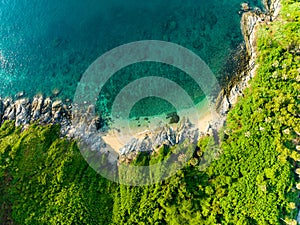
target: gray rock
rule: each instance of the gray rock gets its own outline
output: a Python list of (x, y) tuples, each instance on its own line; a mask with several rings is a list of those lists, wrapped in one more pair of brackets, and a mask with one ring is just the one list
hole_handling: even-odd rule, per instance
[(120, 154), (122, 155), (126, 155), (136, 150), (137, 148), (138, 143), (138, 139), (134, 138), (132, 138), (124, 147), (120, 149)]
[[(254, 75), (256, 71), (257, 66), (256, 65), (256, 52), (255, 48), (256, 42), (255, 31), (257, 24), (261, 22), (263, 18), (255, 12), (250, 11), (243, 14), (241, 21), (241, 27), (242, 31), (245, 41), (246, 45), (247, 53), (250, 57), (247, 68), (238, 75), (241, 79), (228, 90), (226, 94), (224, 90), (219, 94), (217, 101), (216, 108), (221, 116), (226, 116), (230, 109), (232, 107), (237, 103), (238, 97), (243, 95), (243, 91), (248, 87), (249, 82)], [(247, 9), (246, 5), (242, 5)]]
[(56, 110), (62, 107), (63, 104), (61, 100), (56, 100), (58, 101), (54, 101), (52, 104), (52, 110)]
[(31, 123), (30, 122), (30, 116), (31, 112), (30, 109), (31, 105), (30, 104), (29, 99), (20, 99), (15, 102), (16, 114), (16, 120), (15, 125), (18, 126), (19, 126)]
[(52, 100), (49, 98), (48, 98), (44, 99), (44, 101), (43, 106), (41, 112), (43, 114), (47, 114), (45, 113), (51, 112), (52, 108)]
[(231, 106), (230, 102), (229, 101), (227, 96), (225, 95), (221, 103), (219, 111), (221, 115), (224, 115), (228, 113)]
[(254, 53), (255, 53), (254, 44), (253, 37), (254, 39), (254, 32), (253, 32), (258, 21), (261, 21), (259, 17), (259, 16), (252, 12), (248, 12), (243, 14), (241, 21), (242, 32), (245, 40), (247, 51), (250, 56)]
[(164, 127), (162, 127), (159, 132), (155, 135), (154, 134), (153, 141), (153, 145), (156, 149), (164, 144), (168, 143), (168, 145), (172, 146), (176, 144), (176, 139), (175, 132), (170, 127), (166, 126)]
[(136, 150), (142, 152), (152, 152), (154, 150), (152, 146), (152, 141), (150, 137), (148, 136), (146, 136), (143, 140), (139, 142)]
[(120, 150), (120, 154), (128, 156), (135, 152), (152, 152), (160, 147), (164, 145), (171, 146), (182, 143), (187, 140), (191, 143), (197, 143), (199, 136), (199, 132), (197, 128), (187, 119), (183, 118), (177, 130), (173, 130), (172, 128), (167, 125), (159, 128), (151, 134), (149, 134), (142, 138), (141, 139), (133, 138)]
[(41, 115), (41, 111), (43, 106), (43, 100), (44, 100), (42, 96), (35, 96), (33, 99), (32, 103), (31, 104), (32, 109), (31, 113), (31, 117), (33, 121), (35, 121), (39, 119)]
[[(2, 119), (5, 120), (15, 120), (15, 113), (16, 111), (14, 103), (13, 103), (9, 105), (5, 108), (5, 109)], [(7, 102), (6, 100), (5, 104), (7, 105), (8, 100)]]
[(51, 123), (52, 121), (52, 100), (50, 98), (46, 98), (45, 100), (44, 98), (44, 102), (41, 110), (40, 122), (45, 124), (47, 123)]
[(52, 104), (51, 115), (52, 113), (52, 118), (55, 122), (59, 122), (60, 119), (62, 115), (63, 111), (63, 105), (62, 101), (58, 100), (59, 101), (54, 101)]
[(6, 108), (11, 105), (13, 101), (12, 100), (11, 98), (5, 98), (3, 101), (4, 108)]
[(188, 119), (184, 118), (183, 118), (181, 122), (180, 126), (177, 130), (176, 139), (176, 144), (180, 144), (186, 140), (189, 140), (189, 143), (194, 143), (198, 141), (199, 134), (199, 130), (196, 128), (194, 126)]
[(66, 137), (71, 127), (71, 108), (63, 104), (62, 101), (56, 101), (52, 103), (52, 100), (49, 98), (44, 99), (42, 95), (37, 95), (31, 101), (27, 98), (22, 98), (15, 101), (10, 98), (0, 99), (0, 125), (6, 120), (15, 120), (15, 125), (18, 126), (27, 127), (31, 123), (38, 121), (41, 124), (50, 124), (59, 123), (61, 126), (61, 135)]

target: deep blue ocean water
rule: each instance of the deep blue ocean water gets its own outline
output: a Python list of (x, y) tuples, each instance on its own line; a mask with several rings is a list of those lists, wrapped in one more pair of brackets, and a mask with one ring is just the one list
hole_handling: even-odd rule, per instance
[[(43, 0), (0, 0), (0, 97), (12, 96), (23, 90), (29, 97), (41, 92), (46, 96), (51, 96), (54, 89), (60, 90), (59, 99), (72, 99), (78, 82), (84, 72), (92, 62), (105, 52), (120, 45), (139, 40), (164, 40), (179, 44), (191, 50), (200, 56), (217, 76), (222, 76), (220, 70), (224, 65), (231, 50), (243, 41), (240, 29), (240, 17), (239, 12), (241, 0), (231, 0), (227, 1), (219, 0), (172, 0), (168, 1), (162, 0), (143, 1), (131, 0), (53, 0), (49, 1)], [(193, 83), (181, 77), (178, 81), (189, 87), (193, 87)], [(117, 76), (114, 81), (121, 87), (127, 81), (119, 80)], [(145, 65), (140, 68), (133, 67), (126, 69), (145, 71)], [(258, 5), (257, 1), (250, 1), (251, 6)], [(195, 99), (200, 98), (197, 92), (193, 93)], [(153, 66), (152, 74), (160, 66)], [(111, 90), (112, 86), (108, 86), (107, 91)], [(106, 94), (109, 98), (113, 93)], [(165, 71), (170, 71), (167, 67)]]

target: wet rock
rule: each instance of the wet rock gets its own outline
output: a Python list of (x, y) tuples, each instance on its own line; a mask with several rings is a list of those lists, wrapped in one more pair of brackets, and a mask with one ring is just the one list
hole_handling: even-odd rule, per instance
[(41, 110), (41, 114), (40, 119), (41, 123), (51, 123), (52, 119), (52, 113), (51, 115), (52, 109), (52, 100), (49, 98), (48, 98), (44, 99), (44, 101), (43, 106)]
[(174, 115), (174, 117), (173, 115), (170, 121), (170, 124), (177, 123), (179, 122), (180, 118), (178, 115)]
[(61, 90), (57, 88), (54, 88), (52, 91), (52, 95), (54, 96), (58, 96), (60, 94)]
[(193, 40), (193, 44), (192, 42), (194, 48), (199, 50), (203, 49), (204, 45), (202, 39), (198, 37), (194, 42)]
[(180, 119), (180, 118), (177, 114), (176, 112), (172, 112), (172, 113), (167, 114), (166, 119), (170, 119), (169, 124), (171, 124), (178, 123)]
[(214, 25), (218, 22), (217, 16), (211, 12), (209, 12), (207, 17), (207, 21), (210, 27), (210, 29), (212, 29)]
[(16, 98), (21, 98), (25, 96), (25, 92), (23, 91), (20, 92), (15, 95)]
[(7, 107), (5, 107), (5, 109), (2, 119), (5, 120), (15, 120), (15, 111), (16, 111), (14, 103), (9, 100), (6, 100), (4, 103), (4, 105), (7, 105)]
[(30, 110), (31, 106), (29, 100), (30, 99), (20, 99), (15, 102), (16, 114), (16, 118), (15, 125), (18, 126), (19, 126), (31, 123), (30, 122), (30, 114), (31, 114)]
[(42, 96), (35, 96), (33, 99), (31, 106), (32, 107), (31, 116), (32, 120), (34, 121), (38, 120), (41, 114), (41, 112), (43, 104), (43, 100), (44, 100)]
[(176, 29), (178, 26), (176, 21), (172, 20), (171, 20), (169, 21), (168, 21), (166, 25), (167, 29), (171, 32), (175, 30), (176, 30)]
[(251, 6), (250, 8), (249, 3), (242, 3), (241, 5), (241, 9), (243, 12), (247, 12), (251, 10)]

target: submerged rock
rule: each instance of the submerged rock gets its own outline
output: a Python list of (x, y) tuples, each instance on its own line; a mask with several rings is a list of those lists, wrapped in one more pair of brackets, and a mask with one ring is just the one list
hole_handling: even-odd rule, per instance
[(209, 25), (210, 29), (214, 29), (212, 28), (217, 24), (218, 20), (217, 16), (213, 13), (212, 12), (208, 12), (207, 21), (207, 22)]
[(172, 112), (172, 113), (167, 114), (166, 119), (170, 119), (169, 123), (171, 124), (178, 123), (180, 119), (180, 118), (176, 112)]
[(25, 96), (25, 92), (23, 91), (20, 92), (15, 95), (16, 98), (21, 98)]
[(175, 30), (176, 30), (176, 29), (178, 26), (177, 22), (174, 20), (170, 20), (172, 21), (168, 21), (167, 26), (166, 24), (167, 29), (171, 32)]
[(52, 91), (52, 95), (54, 96), (58, 96), (60, 94), (61, 90), (57, 88), (54, 88)]
[(251, 6), (250, 8), (249, 3), (242, 3), (241, 5), (241, 9), (243, 12), (247, 12), (251, 10)]

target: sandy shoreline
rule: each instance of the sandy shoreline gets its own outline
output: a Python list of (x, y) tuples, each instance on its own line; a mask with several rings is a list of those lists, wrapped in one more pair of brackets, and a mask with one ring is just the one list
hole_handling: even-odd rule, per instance
[(178, 115), (180, 116), (180, 121), (177, 123), (169, 124), (169, 119), (166, 119), (166, 114), (161, 115), (152, 117), (143, 117), (130, 120), (120, 119), (116, 119), (112, 126), (112, 128), (102, 137), (106, 144), (110, 145), (118, 154), (121, 148), (123, 148), (128, 142), (134, 138), (142, 140), (147, 137), (150, 137), (156, 134), (160, 131), (165, 127), (170, 127), (173, 131), (178, 130), (181, 123), (180, 122), (183, 118), (188, 118), (196, 128), (198, 128), (199, 133), (204, 133), (207, 131), (210, 124), (215, 119), (217, 115), (209, 106), (208, 101), (205, 100), (196, 105), (195, 109), (186, 109), (178, 111)]

